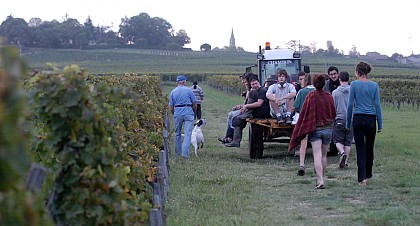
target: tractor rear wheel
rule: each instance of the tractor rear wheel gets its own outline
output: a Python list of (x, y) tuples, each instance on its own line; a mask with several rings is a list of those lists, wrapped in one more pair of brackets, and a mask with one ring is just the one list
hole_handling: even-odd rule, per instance
[(250, 124), (249, 133), (249, 148), (250, 158), (253, 159), (258, 159), (262, 158), (263, 154), (264, 144), (263, 145), (264, 134), (264, 130), (263, 126), (253, 123)]

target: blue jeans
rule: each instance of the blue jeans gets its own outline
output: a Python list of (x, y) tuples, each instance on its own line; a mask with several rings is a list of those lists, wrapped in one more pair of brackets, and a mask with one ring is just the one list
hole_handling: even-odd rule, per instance
[[(193, 128), (194, 120), (194, 115), (182, 115), (180, 116), (174, 116), (175, 137), (174, 138), (175, 150), (175, 154), (178, 156), (182, 156), (188, 158), (189, 156), (191, 141), (191, 136)], [(182, 142), (182, 137), (181, 132), (183, 125), (184, 127), (184, 139)]]
[(228, 127), (231, 127), (233, 129), (235, 128), (231, 125), (233, 124), (233, 119), (240, 114), (240, 110), (234, 110), (232, 111), (231, 111), (228, 113), (227, 120)]
[(234, 130), (231, 125), (228, 125), (227, 128), (225, 136), (226, 139), (228, 137), (233, 139)]

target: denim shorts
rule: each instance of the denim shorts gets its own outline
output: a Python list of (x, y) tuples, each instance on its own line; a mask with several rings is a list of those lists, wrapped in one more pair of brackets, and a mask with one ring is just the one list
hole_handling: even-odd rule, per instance
[(313, 132), (309, 134), (308, 138), (309, 142), (314, 142), (320, 140), (322, 140), (322, 144), (330, 144), (332, 139), (332, 127), (320, 127), (322, 128), (317, 128), (316, 131)]

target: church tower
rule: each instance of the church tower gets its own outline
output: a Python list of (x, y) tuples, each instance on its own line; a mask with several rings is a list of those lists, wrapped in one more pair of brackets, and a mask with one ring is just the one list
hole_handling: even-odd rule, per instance
[(232, 28), (229, 47), (231, 49), (235, 49), (236, 50), (235, 40), (233, 30), (233, 28)]

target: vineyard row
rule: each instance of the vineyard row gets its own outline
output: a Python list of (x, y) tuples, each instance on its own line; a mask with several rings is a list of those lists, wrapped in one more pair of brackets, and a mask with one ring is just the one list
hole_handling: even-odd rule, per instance
[[(0, 225), (141, 225), (148, 224), (149, 214), (153, 206), (153, 191), (152, 184), (156, 181), (159, 153), (164, 145), (163, 139), (164, 125), (163, 116), (166, 112), (167, 99), (162, 94), (160, 77), (131, 75), (119, 76), (89, 76), (76, 65), (68, 66), (62, 71), (55, 68), (26, 78), (26, 66), (20, 61), (17, 51), (13, 51), (1, 54), (0, 87), (0, 163), (0, 175), (8, 175), (0, 178)], [(49, 170), (44, 181), (34, 181), (42, 187), (30, 192), (29, 187), (24, 181), (33, 160)]]
[[(378, 78), (374, 78), (371, 80), (378, 82), (380, 88), (381, 102), (384, 104), (392, 106), (399, 108), (402, 106), (410, 106), (418, 108), (420, 107), (420, 80), (416, 79), (394, 79)], [(238, 76), (208, 76), (206, 80), (207, 84), (215, 88), (228, 92), (232, 93), (239, 94), (244, 91), (241, 81)]]

